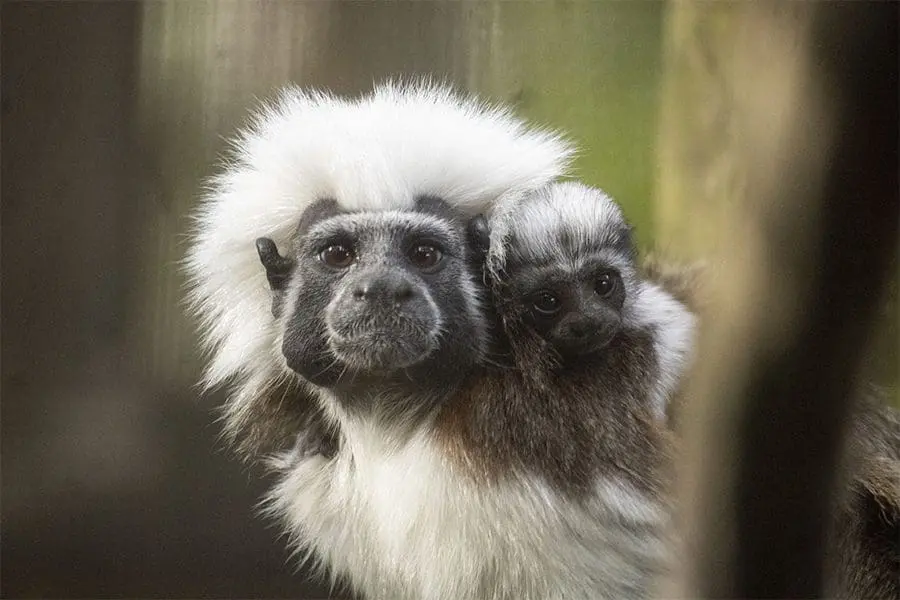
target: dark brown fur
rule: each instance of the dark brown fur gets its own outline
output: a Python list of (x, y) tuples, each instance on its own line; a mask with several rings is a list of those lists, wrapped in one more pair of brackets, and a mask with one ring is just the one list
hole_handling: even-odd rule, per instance
[(557, 488), (576, 496), (589, 493), (597, 475), (616, 476), (653, 495), (660, 495), (666, 485), (670, 448), (668, 433), (651, 415), (646, 397), (657, 372), (651, 331), (623, 330), (600, 354), (577, 364), (559, 365), (552, 348), (526, 328), (506, 318), (506, 329), (515, 366), (508, 368), (486, 368), (470, 377), (463, 387), (443, 408), (436, 423), (436, 433), (458, 465), (481, 481), (492, 482), (521, 471), (543, 476)]
[(316, 399), (297, 378), (283, 378), (274, 382), (249, 402), (240, 404), (241, 410), (237, 412), (232, 406), (226, 407), (224, 436), (226, 440), (243, 460), (252, 462), (257, 460), (268, 453), (281, 451), (302, 442), (314, 447), (328, 448), (336, 445), (336, 439), (326, 421)]
[(900, 599), (900, 414), (896, 409), (880, 403), (875, 398), (866, 398), (855, 411), (847, 445), (845, 461), (846, 473), (833, 514), (832, 532), (828, 548), (828, 557), (834, 595), (847, 598), (873, 598)]

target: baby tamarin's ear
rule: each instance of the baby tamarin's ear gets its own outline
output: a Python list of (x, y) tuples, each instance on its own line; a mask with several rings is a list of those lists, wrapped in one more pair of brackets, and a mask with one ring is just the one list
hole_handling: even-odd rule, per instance
[(468, 241), (472, 250), (472, 255), (473, 261), (480, 265), (483, 265), (490, 247), (490, 229), (486, 218), (482, 215), (477, 215), (471, 219), (467, 227)]

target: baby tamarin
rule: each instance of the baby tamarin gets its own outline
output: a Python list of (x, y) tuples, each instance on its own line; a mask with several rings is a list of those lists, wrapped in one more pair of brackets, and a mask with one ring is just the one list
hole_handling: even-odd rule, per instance
[[(664, 530), (667, 521), (668, 439), (660, 417), (662, 402), (678, 377), (689, 349), (693, 317), (667, 293), (637, 276), (629, 229), (616, 205), (599, 191), (576, 184), (559, 184), (527, 197), (513, 213), (503, 279), (489, 285), (501, 329), (494, 331), (511, 356), (511, 366), (488, 366), (486, 306), (478, 295), (462, 219), (437, 199), (420, 199), (416, 213), (343, 213), (332, 206), (303, 220), (288, 260), (296, 262), (286, 296), (283, 352), (290, 367), (319, 386), (326, 421), (338, 426), (341, 440), (332, 457), (310, 451), (306, 441), (278, 462), (284, 478), (271, 497), (271, 511), (285, 516), (300, 545), (305, 545), (336, 575), (367, 596), (398, 598), (589, 598), (646, 596), (669, 559)], [(430, 324), (440, 323), (441, 335), (431, 339)], [(348, 345), (342, 339), (374, 341)]]

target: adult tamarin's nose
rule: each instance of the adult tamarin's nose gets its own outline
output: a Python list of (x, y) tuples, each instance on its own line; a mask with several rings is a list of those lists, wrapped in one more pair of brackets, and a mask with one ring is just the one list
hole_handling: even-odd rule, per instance
[(403, 274), (391, 271), (376, 273), (362, 276), (354, 285), (352, 293), (355, 300), (373, 303), (378, 302), (400, 304), (408, 301), (416, 296), (415, 288), (412, 284)]

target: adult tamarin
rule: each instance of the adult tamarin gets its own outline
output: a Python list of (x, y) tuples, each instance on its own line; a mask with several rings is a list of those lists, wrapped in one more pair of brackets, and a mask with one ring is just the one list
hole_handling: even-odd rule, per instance
[[(281, 459), (282, 481), (272, 495), (271, 509), (285, 516), (299, 543), (308, 546), (335, 576), (346, 578), (355, 589), (373, 597), (551, 597), (569, 592), (586, 597), (644, 591), (667, 554), (657, 526), (665, 516), (656, 495), (666, 476), (653, 457), (663, 452), (664, 440), (653, 441), (651, 451), (622, 461), (605, 474), (592, 470), (600, 453), (571, 462), (567, 453), (585, 444), (584, 434), (570, 450), (561, 445), (551, 458), (571, 463), (562, 477), (548, 481), (532, 450), (466, 466), (479, 452), (481, 420), (468, 410), (480, 388), (471, 378), (491, 374), (483, 365), (488, 342), (483, 297), (472, 274), (464, 226), (468, 215), (491, 211), (493, 199), (540, 187), (562, 173), (571, 149), (558, 135), (531, 131), (504, 112), (459, 99), (439, 89), (388, 87), (354, 102), (290, 92), (239, 139), (235, 160), (218, 179), (201, 211), (187, 266), (194, 282), (193, 299), (213, 356), (206, 382), (233, 384), (224, 416), (228, 433), (251, 452), (268, 443), (276, 447), (305, 429), (339, 430), (341, 445), (319, 444), (314, 436), (299, 436), (298, 451)], [(655, 364), (651, 341), (637, 333), (643, 345), (628, 373), (645, 379)], [(635, 443), (629, 427), (656, 440), (651, 423), (638, 414), (609, 443)], [(630, 290), (621, 318), (628, 331), (644, 305)], [(256, 255), (269, 267), (268, 282), (277, 292), (273, 302)], [(490, 447), (502, 455), (508, 434)], [(359, 274), (355, 286), (339, 273)], [(440, 267), (428, 274), (435, 256)]]
[(309, 432), (302, 433), (297, 451), (283, 455), (277, 466), (283, 477), (271, 495), (270, 509), (286, 519), (298, 543), (364, 596), (391, 598), (599, 598), (646, 596), (670, 559), (666, 535), (669, 448), (659, 406), (682, 370), (689, 350), (693, 317), (679, 302), (637, 274), (629, 229), (616, 205), (600, 192), (575, 184), (560, 184), (529, 195), (511, 212), (503, 279), (489, 286), (498, 315), (500, 346), (508, 348), (509, 364), (489, 367), (488, 307), (479, 291), (464, 219), (439, 198), (420, 197), (412, 211), (342, 211), (332, 199), (315, 204), (301, 219), (287, 255), (267, 262), (291, 267), (279, 318), (284, 362), (317, 387), (326, 421), (339, 431), (340, 444), (328, 452), (310, 452)]

